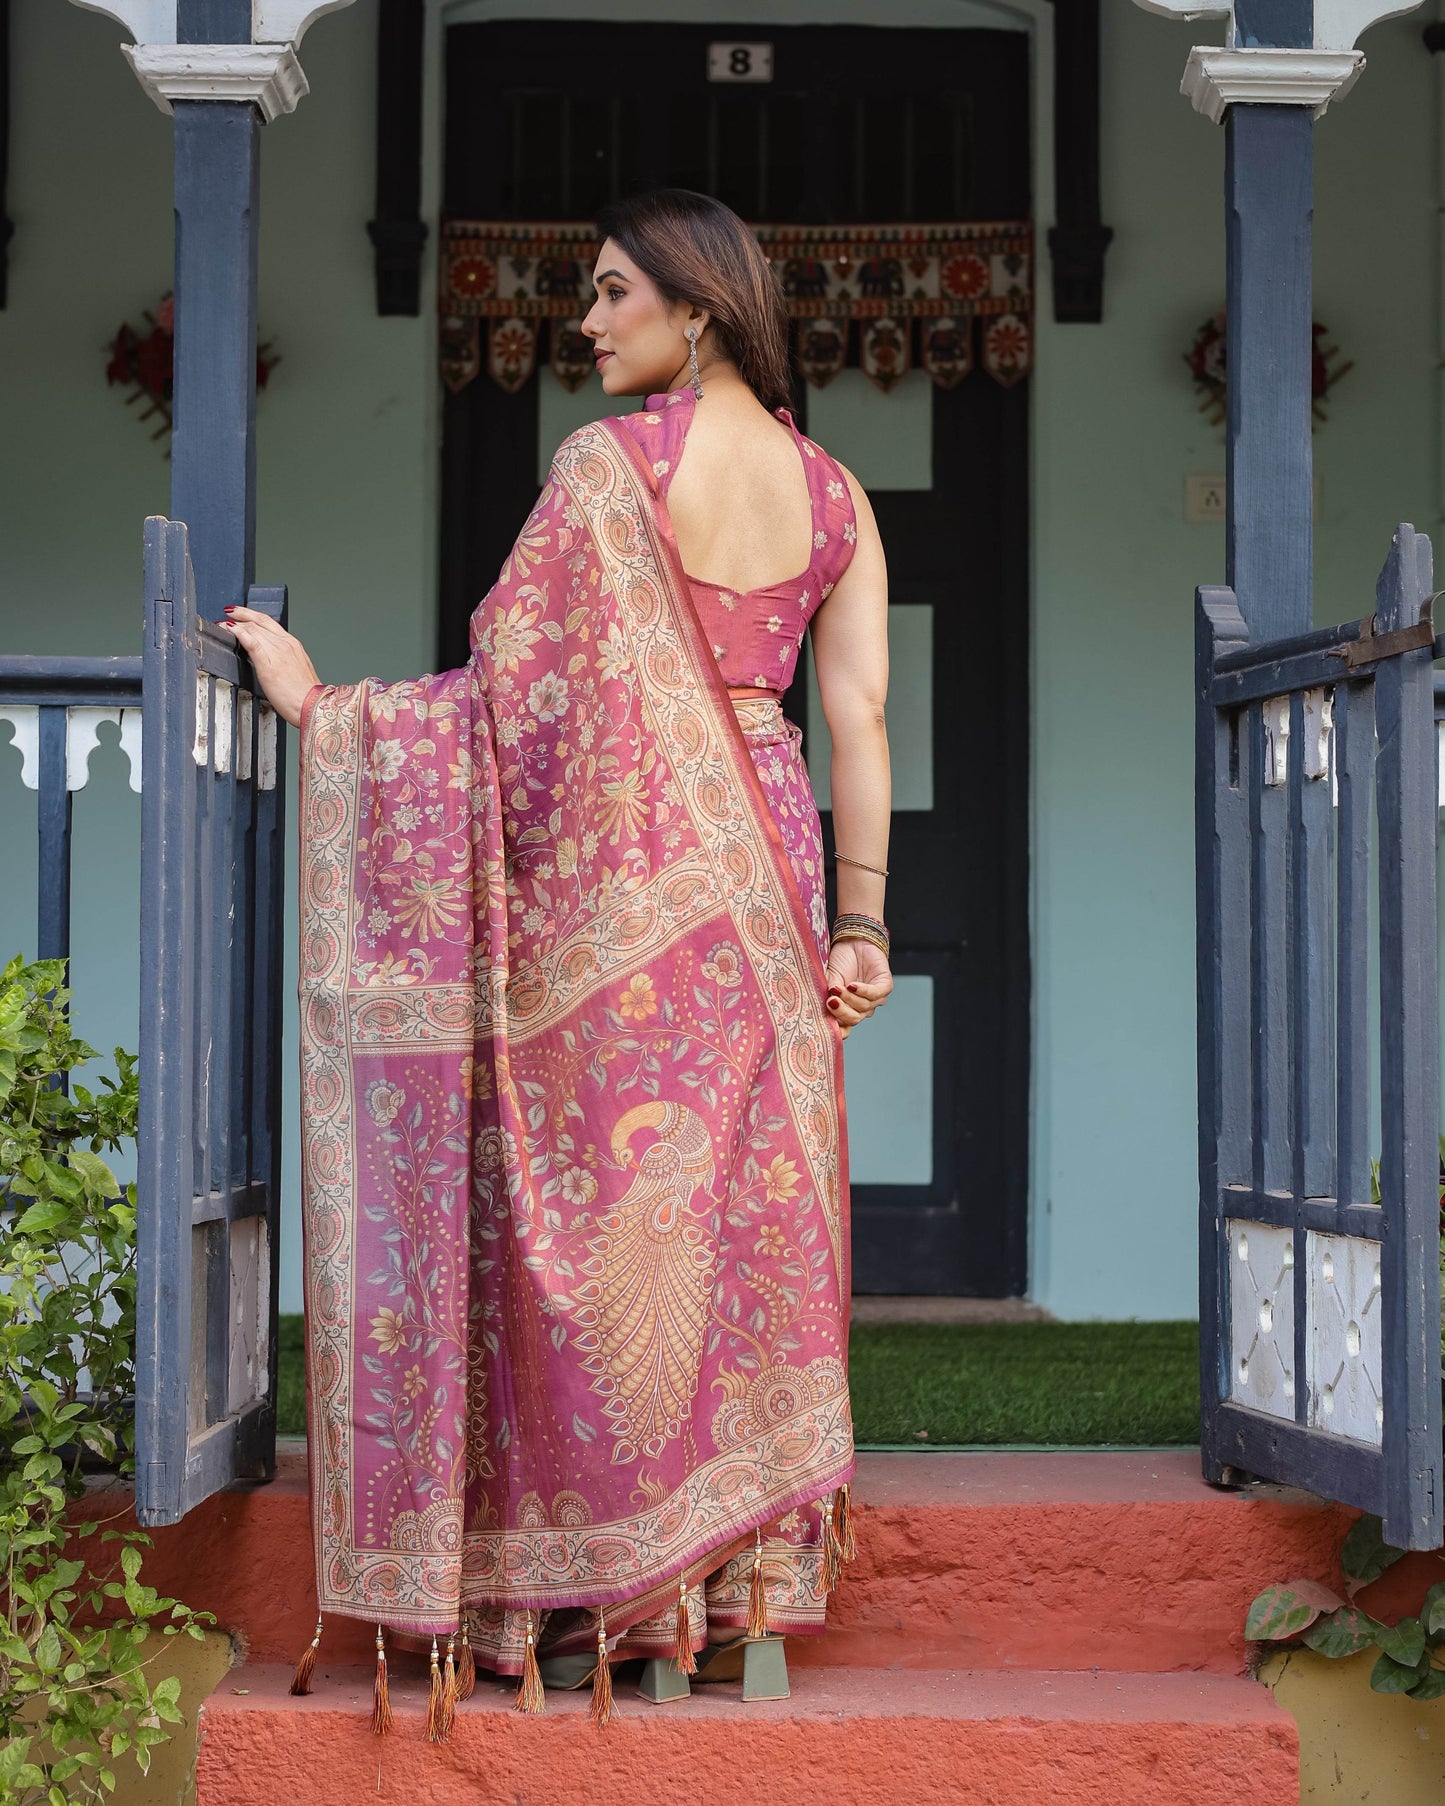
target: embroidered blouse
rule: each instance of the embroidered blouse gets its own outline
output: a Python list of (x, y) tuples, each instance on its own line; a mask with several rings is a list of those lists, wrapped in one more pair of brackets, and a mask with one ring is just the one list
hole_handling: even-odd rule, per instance
[[(790, 409), (782, 407), (775, 412), (791, 429), (803, 461), (811, 505), (813, 530), (811, 558), (806, 570), (782, 582), (746, 591), (733, 591), (685, 572), (697, 610), (726, 685), (763, 687), (780, 695), (791, 685), (808, 622), (848, 568), (856, 543), (856, 520), (849, 486), (836, 460), (799, 432)], [(648, 446), (657, 453), (652, 468), (664, 506), (673, 471), (679, 463), (697, 400), (691, 388), (648, 396), (645, 412), (618, 417), (623, 425), (639, 424), (659, 429)]]

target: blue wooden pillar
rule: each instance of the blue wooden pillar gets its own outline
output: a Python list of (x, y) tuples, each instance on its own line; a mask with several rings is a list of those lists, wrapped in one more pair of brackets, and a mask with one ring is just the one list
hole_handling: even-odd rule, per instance
[[(175, 323), (171, 515), (187, 523), (201, 618), (220, 619), (227, 605), (244, 604), (254, 575), (256, 451), (255, 424), (259, 198), (260, 114), (254, 102), (182, 100), (174, 100)], [(251, 0), (177, 0), (177, 35), (180, 42), (236, 44), (250, 40)]]
[(1348, 6), (1305, 0), (1136, 0), (1148, 10), (1189, 19), (1217, 15), (1227, 20), (1223, 46), (1195, 45), (1181, 85), (1199, 111), (1226, 130), (1227, 476), (1227, 579), (1254, 644), (1307, 631), (1312, 623), (1312, 282), (1313, 135), (1316, 117), (1353, 84), (1365, 62), (1354, 40), (1373, 20), (1411, 9), (1419, 0), (1355, 0)]
[[(1313, 513), (1311, 419), (1313, 111), (1303, 105), (1234, 104), (1226, 112), (1227, 503), (1226, 578), (1255, 642), (1305, 631), (1311, 626)], [(1313, 44), (1313, 0), (1237, 0), (1230, 35), (1234, 49), (1305, 48)]]
[(1307, 631), (1312, 622), (1312, 544), (1313, 520), (1311, 418), (1313, 116), (1306, 106), (1232, 104), (1226, 116), (1227, 501), (1226, 578), (1255, 643)]

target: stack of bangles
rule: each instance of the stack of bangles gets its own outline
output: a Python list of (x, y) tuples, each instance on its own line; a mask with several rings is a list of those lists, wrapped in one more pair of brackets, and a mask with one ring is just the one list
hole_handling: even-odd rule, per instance
[(890, 938), (888, 929), (880, 919), (864, 914), (855, 912), (842, 914), (836, 917), (832, 925), (830, 940), (830, 948), (841, 941), (850, 940), (864, 940), (878, 948), (887, 960), (890, 952)]

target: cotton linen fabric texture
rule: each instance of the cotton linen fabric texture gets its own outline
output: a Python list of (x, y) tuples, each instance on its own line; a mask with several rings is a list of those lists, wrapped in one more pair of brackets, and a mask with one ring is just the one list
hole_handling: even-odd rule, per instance
[(426, 1634), (468, 1627), (479, 1663), (516, 1674), (530, 1626), (544, 1652), (595, 1647), (600, 1613), (614, 1651), (671, 1649), (680, 1586), (695, 1641), (744, 1623), (755, 1533), (763, 1528), (770, 1629), (819, 1629), (824, 1601), (821, 1512), (855, 1469), (847, 1389), (848, 1193), (840, 1030), (825, 1007), (821, 848), (795, 732), (768, 697), (739, 720), (682, 569), (657, 472), (683, 391), (568, 437), (496, 583), (474, 613), (467, 666), (410, 682), (317, 687), (302, 712), (301, 843), (302, 1134), (309, 1448), (320, 1608)]

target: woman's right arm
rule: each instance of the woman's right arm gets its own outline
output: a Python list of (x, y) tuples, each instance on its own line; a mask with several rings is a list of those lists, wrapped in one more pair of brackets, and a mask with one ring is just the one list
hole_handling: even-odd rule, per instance
[[(863, 488), (845, 468), (854, 503), (858, 540), (846, 572), (812, 618), (810, 631), (821, 700), (832, 741), (831, 787), (834, 840), (838, 852), (875, 867), (886, 868), (891, 814), (891, 783), (885, 713), (888, 673), (886, 560), (873, 512)], [(844, 984), (843, 999), (834, 1014), (847, 1029), (884, 1001), (894, 984), (883, 954), (862, 941), (844, 941), (834, 947), (829, 970)], [(842, 860), (836, 867), (838, 912), (856, 912), (884, 919), (885, 878)]]
[(302, 643), (267, 614), (239, 605), (227, 611), (227, 620), (217, 624), (229, 629), (250, 659), (266, 699), (282, 719), (295, 728), (300, 725), (303, 705), (311, 690), (321, 681)]

